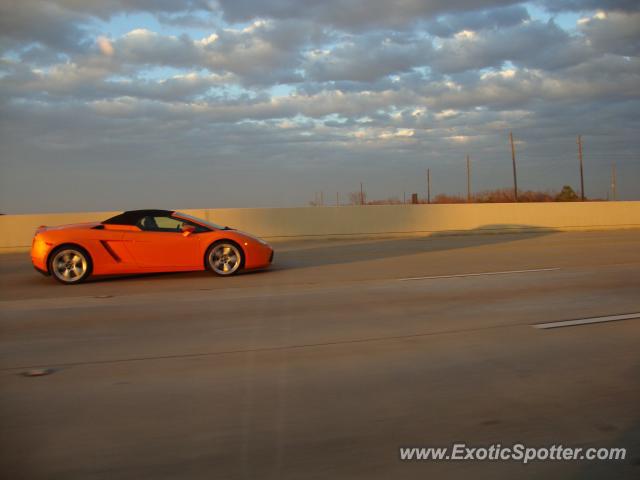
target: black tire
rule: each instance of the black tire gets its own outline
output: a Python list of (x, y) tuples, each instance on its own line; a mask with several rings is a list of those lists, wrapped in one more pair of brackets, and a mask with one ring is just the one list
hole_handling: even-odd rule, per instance
[(66, 285), (78, 284), (83, 282), (92, 274), (92, 261), (91, 257), (87, 251), (81, 247), (71, 244), (62, 245), (53, 250), (49, 256), (48, 263), (48, 270), (52, 277), (59, 282)]
[(220, 276), (230, 276), (236, 273), (242, 269), (244, 265), (244, 253), (241, 247), (235, 242), (227, 240), (221, 240), (211, 245), (207, 250), (205, 257), (205, 265), (208, 270)]

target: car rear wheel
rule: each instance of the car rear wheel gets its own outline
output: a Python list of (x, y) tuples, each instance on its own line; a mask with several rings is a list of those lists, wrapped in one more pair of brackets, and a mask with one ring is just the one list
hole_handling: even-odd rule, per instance
[(243, 255), (241, 249), (235, 244), (228, 242), (220, 242), (209, 247), (206, 258), (208, 268), (218, 275), (227, 276), (234, 274), (240, 269), (243, 263)]
[(68, 247), (62, 247), (53, 253), (50, 258), (49, 265), (49, 270), (56, 280), (65, 284), (75, 284), (80, 283), (86, 279), (90, 274), (91, 270), (91, 261), (89, 256), (84, 250), (77, 247), (70, 246)]

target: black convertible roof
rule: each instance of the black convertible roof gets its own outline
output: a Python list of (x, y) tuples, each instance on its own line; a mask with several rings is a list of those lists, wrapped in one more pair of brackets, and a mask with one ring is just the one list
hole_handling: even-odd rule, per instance
[(102, 224), (127, 225), (136, 225), (141, 218), (148, 216), (171, 216), (175, 211), (170, 210), (144, 209), (146, 210), (139, 210), (127, 211), (103, 221)]

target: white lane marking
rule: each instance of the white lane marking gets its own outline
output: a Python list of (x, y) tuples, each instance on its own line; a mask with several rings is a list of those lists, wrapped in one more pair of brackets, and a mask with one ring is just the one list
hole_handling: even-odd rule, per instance
[(564, 327), (581, 325), (616, 321), (640, 318), (640, 312), (636, 313), (605, 316), (573, 320), (534, 324), (530, 326), (539, 329), (547, 329)]
[(397, 280), (401, 281), (420, 280), (435, 279), (480, 276), (500, 275), (515, 274), (528, 273), (560, 270), (560, 267), (554, 267), (552, 268), (529, 269), (525, 270), (515, 270), (507, 271), (489, 272), (471, 273), (446, 275), (430, 276), (418, 277), (400, 278)]

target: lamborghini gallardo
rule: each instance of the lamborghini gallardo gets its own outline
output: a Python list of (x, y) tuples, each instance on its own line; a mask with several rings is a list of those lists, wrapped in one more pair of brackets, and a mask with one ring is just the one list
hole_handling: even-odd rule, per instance
[(54, 227), (41, 226), (36, 230), (31, 249), (31, 257), (34, 267), (41, 272), (65, 284), (77, 284), (93, 276), (208, 270), (220, 276), (229, 276), (243, 270), (259, 269), (269, 266), (273, 260), (273, 249), (264, 241), (256, 237), (229, 227), (219, 225), (175, 211), (159, 210), (136, 210), (125, 212), (100, 222), (66, 225)]

